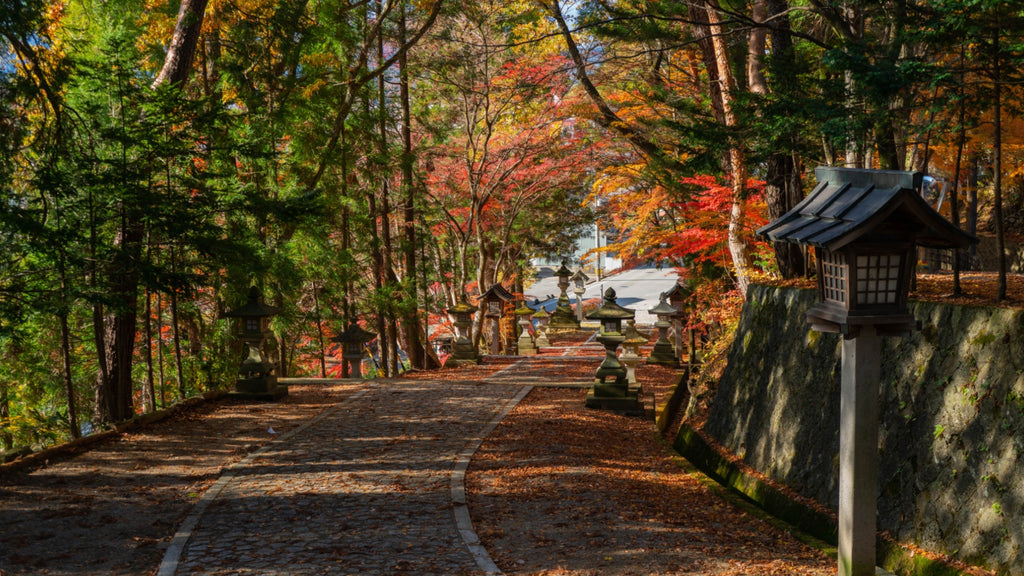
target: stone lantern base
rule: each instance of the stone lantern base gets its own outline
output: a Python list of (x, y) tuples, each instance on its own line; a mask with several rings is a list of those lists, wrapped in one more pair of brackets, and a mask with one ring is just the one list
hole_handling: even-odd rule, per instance
[(452, 366), (477, 365), (481, 363), (482, 359), (479, 353), (469, 340), (461, 337), (454, 345), (452, 354), (445, 362), (446, 367)]
[(580, 324), (575, 321), (575, 317), (572, 318), (572, 322), (567, 321), (564, 319), (559, 319), (553, 313), (552, 320), (548, 326), (548, 328), (552, 334), (560, 334), (569, 332), (573, 332), (580, 329)]
[(615, 346), (622, 340), (622, 336), (601, 336), (597, 339), (605, 344), (610, 352), (596, 373), (596, 379), (585, 400), (585, 407), (613, 411), (633, 415), (643, 415), (644, 411), (643, 405), (640, 399), (640, 388), (638, 384), (629, 382), (627, 368), (622, 365), (614, 355)]
[(263, 360), (263, 356), (259, 349), (259, 344), (254, 342), (248, 342), (248, 357), (241, 364), (238, 378), (235, 384), (235, 391), (230, 393), (228, 397), (247, 400), (275, 401), (289, 394), (287, 386), (278, 385), (276, 376), (272, 374), (273, 365)]
[(517, 341), (517, 354), (522, 356), (535, 355), (538, 353), (538, 349), (534, 344), (533, 340), (525, 329)]
[(229, 393), (229, 397), (246, 400), (275, 401), (280, 399), (288, 395), (288, 389), (287, 385), (278, 384), (276, 376), (270, 375), (263, 376), (241, 377), (235, 382), (235, 390)]
[(640, 397), (639, 385), (631, 385), (623, 387), (612, 384), (604, 384), (596, 382), (587, 395), (585, 402), (586, 408), (598, 409), (622, 413), (626, 415), (637, 416), (644, 416), (644, 407)]
[(675, 367), (679, 365), (678, 357), (677, 359), (674, 348), (670, 342), (666, 339), (659, 339), (656, 343), (646, 362), (649, 364)]

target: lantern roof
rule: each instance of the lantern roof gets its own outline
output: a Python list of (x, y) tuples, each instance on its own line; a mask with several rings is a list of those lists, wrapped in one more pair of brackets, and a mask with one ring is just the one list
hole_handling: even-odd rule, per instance
[(276, 315), (281, 312), (279, 308), (267, 305), (261, 302), (259, 289), (253, 285), (249, 290), (247, 297), (247, 301), (244, 305), (224, 313), (224, 317), (228, 318), (263, 317), (268, 317)]
[(467, 314), (471, 314), (475, 313), (479, 309), (466, 301), (464, 296), (460, 299), (459, 303), (452, 307), (447, 310), (449, 314), (458, 314), (462, 313)]
[(918, 172), (853, 169), (833, 167), (817, 167), (814, 173), (819, 183), (806, 198), (783, 216), (758, 230), (757, 234), (774, 240), (814, 246), (836, 251), (866, 236), (874, 241), (909, 242), (932, 248), (962, 248), (978, 242), (976, 238), (959, 230), (929, 205), (918, 192), (924, 177)]
[(661, 294), (661, 296), (659, 304), (649, 310), (649, 314), (660, 315), (672, 315), (679, 311), (667, 302), (668, 294), (667, 292)]
[(504, 286), (499, 283), (495, 283), (487, 290), (480, 295), (480, 299), (488, 301), (496, 300), (500, 300), (505, 302), (509, 302), (514, 300), (513, 294), (507, 290)]
[(693, 293), (693, 286), (691, 281), (687, 280), (682, 283), (677, 282), (673, 287), (666, 291), (666, 294), (671, 298), (674, 296), (683, 299), (687, 298)]
[(593, 320), (618, 319), (627, 319), (635, 317), (635, 310), (622, 307), (616, 303), (616, 293), (614, 289), (610, 287), (605, 291), (604, 300), (601, 306), (587, 314), (586, 318)]
[(589, 276), (584, 273), (582, 268), (580, 268), (569, 278), (574, 282), (578, 282), (585, 283), (590, 280)]
[(562, 264), (558, 270), (554, 272), (554, 276), (563, 277), (567, 278), (573, 275), (573, 272), (567, 267), (566, 263), (567, 262), (563, 260)]
[(519, 306), (514, 310), (514, 314), (518, 316), (526, 315), (530, 315), (534, 314), (534, 310), (528, 306), (526, 302), (522, 301)]
[(546, 318), (550, 317), (550, 315), (546, 310), (544, 307), (540, 307), (533, 315), (533, 318)]
[(351, 322), (346, 329), (330, 340), (334, 342), (345, 343), (366, 343), (371, 341), (377, 337), (376, 333), (368, 331), (363, 328), (356, 322)]

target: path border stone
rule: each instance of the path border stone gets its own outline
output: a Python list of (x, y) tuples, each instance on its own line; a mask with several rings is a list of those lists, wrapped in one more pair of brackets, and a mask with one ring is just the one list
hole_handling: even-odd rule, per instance
[(454, 517), (457, 529), (478, 567), (488, 576), (502, 576), (503, 572), (495, 564), (476, 533), (470, 516), (465, 487), (465, 476), (471, 460), (486, 438), (495, 430), (497, 426), (534, 387), (524, 385), (513, 398), (506, 402), (505, 406), (476, 436), (471, 439), (456, 460), (451, 473), (451, 496)]

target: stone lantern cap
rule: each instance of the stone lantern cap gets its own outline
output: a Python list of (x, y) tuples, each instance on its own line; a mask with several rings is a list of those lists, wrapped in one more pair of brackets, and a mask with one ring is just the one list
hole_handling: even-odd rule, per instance
[(273, 316), (280, 313), (280, 309), (275, 307), (264, 304), (260, 299), (260, 293), (258, 287), (252, 286), (249, 290), (246, 304), (232, 310), (224, 313), (224, 318), (261, 318)]
[(356, 322), (352, 322), (346, 329), (331, 339), (331, 341), (341, 343), (353, 343), (364, 344), (373, 340), (377, 337), (376, 333), (368, 331), (363, 328)]
[(514, 311), (515, 316), (529, 316), (534, 315), (535, 311), (527, 305), (524, 300)]
[(667, 301), (668, 293), (662, 293), (659, 304), (649, 310), (649, 313), (659, 316), (670, 316), (679, 311), (676, 308), (670, 305)]
[(468, 315), (475, 313), (478, 309), (477, 307), (470, 304), (463, 298), (459, 303), (447, 310), (451, 314), (459, 316), (463, 314)]
[(565, 261), (563, 261), (559, 269), (554, 272), (554, 276), (557, 276), (561, 278), (567, 278), (572, 277), (573, 273), (567, 266)]
[(903, 242), (934, 248), (963, 248), (979, 241), (960, 230), (929, 206), (917, 191), (923, 180), (923, 174), (916, 172), (866, 170), (819, 166), (814, 172), (819, 184), (804, 200), (780, 218), (757, 230), (757, 234), (777, 242), (782, 241), (818, 247), (834, 252), (854, 242), (865, 241), (894, 243)]
[(587, 314), (586, 318), (592, 320), (619, 320), (635, 318), (635, 310), (622, 307), (616, 303), (617, 296), (615, 290), (610, 287), (605, 291), (604, 300), (601, 306)]
[(544, 318), (550, 318), (550, 314), (547, 312), (545, 308), (541, 307), (533, 314), (533, 318), (537, 319)]

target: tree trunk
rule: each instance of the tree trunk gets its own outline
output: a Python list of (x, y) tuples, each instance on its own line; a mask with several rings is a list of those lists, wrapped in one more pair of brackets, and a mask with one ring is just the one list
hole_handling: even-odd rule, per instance
[(68, 418), (71, 437), (75, 439), (80, 437), (80, 429), (77, 418), (77, 409), (72, 374), (72, 361), (70, 339), (70, 332), (67, 314), (63, 312), (59, 315), (61, 335), (61, 350), (63, 369), (62, 368), (66, 397), (66, 402), (68, 413)]
[[(374, 235), (378, 236), (377, 219), (381, 219), (375, 259), (375, 287), (381, 302), (391, 300), (384, 295), (388, 287), (386, 272), (391, 267), (389, 207), (388, 196), (389, 192), (388, 179), (389, 175), (383, 160), (387, 157), (387, 117), (385, 77), (382, 75), (377, 78), (377, 105), (379, 137), (379, 152), (381, 156), (380, 187), (381, 200), (380, 209), (375, 218), (371, 219), (371, 224), (374, 228)], [(392, 377), (391, 367), (392, 349), (394, 337), (391, 308), (389, 304), (378, 310), (378, 330), (379, 362), (383, 377)], [(382, 32), (377, 35), (377, 54), (378, 62), (384, 62), (384, 41)], [(376, 10), (379, 15), (382, 9), (382, 0), (376, 0)]]
[[(348, 324), (356, 321), (351, 297), (353, 284), (350, 274), (345, 274), (343, 278), (342, 311), (342, 330), (347, 329)], [(347, 136), (347, 132), (343, 126), (340, 133), (341, 179), (341, 196), (347, 199), (349, 194)], [(341, 235), (342, 251), (347, 255), (351, 249), (351, 230), (349, 209), (347, 202), (341, 209)], [(341, 361), (341, 378), (348, 378), (350, 374), (348, 361)]]
[(80, 429), (78, 422), (76, 397), (73, 383), (71, 346), (70, 341), (70, 330), (68, 322), (68, 311), (70, 307), (68, 289), (65, 250), (61, 246), (58, 251), (57, 265), (60, 284), (60, 301), (58, 317), (60, 327), (62, 370), (62, 374), (66, 397), (66, 403), (68, 414), (69, 430), (72, 438), (76, 439), (80, 437)]
[(143, 402), (144, 408), (147, 412), (151, 412), (155, 411), (155, 381), (152, 344), (153, 331), (152, 328), (152, 296), (151, 291), (147, 288), (144, 293), (145, 301), (145, 327), (144, 334), (145, 340), (146, 382), (144, 387)]
[(0, 380), (0, 445), (5, 451), (13, 449), (13, 437), (8, 430), (7, 425), (10, 419), (10, 403), (8, 389), (8, 385), (4, 382)]
[[(766, 47), (767, 31), (763, 24), (768, 14), (768, 0), (751, 0), (751, 17), (754, 22), (748, 38), (747, 77), (749, 90), (755, 94), (764, 95), (768, 93), (767, 82), (764, 72), (763, 61)], [(773, 44), (773, 50), (778, 49)]]
[[(961, 165), (966, 138), (966, 128), (965, 124), (966, 106), (963, 91), (964, 74), (962, 71), (960, 79), (957, 128), (958, 133), (957, 140), (957, 149), (953, 177), (953, 182), (950, 199), (951, 205), (951, 215), (952, 223), (957, 229), (961, 229), (959, 202), (959, 194), (961, 178)], [(962, 295), (962, 289), (960, 280), (961, 266), (960, 249), (954, 247), (952, 264), (953, 280), (953, 296), (958, 297)], [(961, 44), (960, 53), (960, 63), (962, 68), (965, 62), (965, 48)]]
[(162, 69), (153, 82), (151, 87), (155, 88), (167, 82), (173, 85), (178, 85), (186, 80), (194, 60), (206, 9), (207, 0), (181, 0), (175, 26)]
[(107, 422), (124, 421), (134, 416), (132, 393), (133, 389), (132, 374), (134, 348), (137, 329), (137, 293), (139, 285), (139, 261), (143, 236), (141, 221), (134, 212), (122, 204), (120, 228), (114, 242), (118, 249), (108, 275), (114, 279), (110, 292), (115, 304), (106, 311), (104, 336), (108, 371), (103, 393), (106, 401)]
[[(110, 376), (105, 339), (105, 318), (103, 306), (100, 302), (94, 302), (92, 306), (93, 340), (95, 346), (97, 358), (97, 371), (94, 392), (93, 419), (97, 424), (112, 421), (108, 409), (109, 403), (107, 397), (109, 390), (108, 383)], [(99, 264), (97, 254), (97, 249), (99, 245), (98, 234), (98, 224), (91, 190), (87, 197), (90, 227), (90, 236), (88, 284), (93, 293), (99, 293)]]
[[(416, 225), (415, 190), (413, 179), (413, 158), (408, 62), (407, 53), (402, 53), (399, 59), (399, 83), (402, 114), (402, 142), (403, 150), (401, 162), (402, 183), (404, 195), (403, 216), (404, 239), (403, 246), (405, 264), (404, 293), (408, 301), (405, 307), (403, 325), (406, 344), (406, 353), (413, 368), (423, 370), (426, 366), (426, 355), (420, 335), (420, 321), (418, 311), (417, 257), (416, 252), (418, 243)], [(404, 45), (406, 41), (406, 25), (405, 2), (403, 2), (398, 24), (399, 45)]]
[[(725, 125), (725, 116), (722, 107), (723, 98), (721, 93), (724, 86), (719, 69), (719, 65), (715, 42), (714, 32), (711, 27), (709, 13), (717, 8), (717, 3), (713, 6), (706, 3), (692, 2), (688, 4), (693, 30), (697, 45), (701, 53), (701, 59), (706, 68), (708, 97), (711, 103), (714, 116), (717, 122)], [(718, 30), (722, 31), (719, 25)], [(727, 75), (730, 70), (726, 70)]]
[[(748, 250), (742, 235), (745, 223), (746, 170), (744, 153), (739, 143), (734, 140), (729, 147), (729, 170), (733, 195), (731, 204), (728, 231), (728, 246), (732, 258), (737, 287), (744, 298), (749, 284), (750, 275)], [(731, 130), (738, 125), (733, 109), (733, 99), (735, 85), (728, 59), (728, 51), (723, 34), (718, 5), (715, 0), (706, 1), (708, 21), (720, 80), (721, 107), (725, 126)]]
[(1002, 199), (1002, 161), (1001, 114), (1002, 104), (1000, 42), (1000, 33), (998, 25), (994, 30), (993, 49), (994, 119), (993, 149), (994, 153), (993, 164), (993, 215), (995, 227), (998, 264), (997, 301), (1004, 301), (1007, 296), (1007, 261), (1005, 251), (1005, 238)]
[(163, 317), (162, 294), (157, 293), (157, 308), (156, 312), (157, 320), (157, 349), (160, 402), (161, 406), (167, 407), (166, 384), (163, 338)]
[[(801, 179), (796, 155), (798, 135), (791, 133), (783, 136), (784, 148), (773, 152), (766, 162), (766, 184), (765, 193), (769, 220), (776, 220), (793, 208), (802, 198)], [(773, 59), (773, 88), (779, 98), (794, 98), (797, 85), (795, 74), (797, 69), (793, 53), (789, 19), (786, 11), (788, 7), (785, 0), (766, 0), (762, 18), (771, 18), (774, 23), (771, 32)], [(802, 276), (807, 271), (802, 247), (791, 243), (779, 242), (773, 244), (776, 262), (781, 276), (788, 279)], [(750, 85), (751, 91), (758, 94), (767, 94), (767, 86), (760, 82), (751, 81)], [(750, 49), (751, 62), (760, 63), (760, 59), (754, 60), (754, 45)], [(759, 42), (757, 48), (763, 52), (763, 42)]]
[(319, 292), (317, 282), (313, 281), (314, 312), (316, 321), (319, 349), (320, 378), (326, 378), (326, 354), (324, 332), (321, 311), (320, 312)]
[[(143, 238), (143, 227), (135, 209), (127, 207), (122, 201), (120, 228), (113, 244), (119, 249), (109, 275), (114, 280), (110, 292), (117, 304), (106, 314), (105, 325), (96, 328), (102, 332), (107, 368), (99, 371), (105, 374), (98, 386), (98, 404), (102, 405), (99, 420), (105, 422), (125, 420), (133, 415), (132, 396), (132, 368), (137, 319), (137, 300), (139, 284), (138, 264)], [(152, 85), (154, 89), (166, 82), (177, 85), (185, 80), (193, 62), (207, 0), (183, 0), (179, 10), (177, 22), (162, 69)]]

